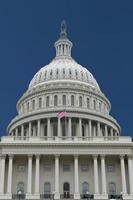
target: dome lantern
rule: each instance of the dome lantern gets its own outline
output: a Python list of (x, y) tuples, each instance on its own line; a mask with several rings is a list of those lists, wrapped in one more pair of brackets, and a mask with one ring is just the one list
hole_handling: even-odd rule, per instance
[(72, 43), (67, 37), (67, 26), (65, 21), (63, 20), (61, 23), (61, 29), (60, 36), (59, 40), (55, 42), (56, 54), (56, 58), (64, 56), (62, 57), (70, 57), (71, 59), (71, 53)]

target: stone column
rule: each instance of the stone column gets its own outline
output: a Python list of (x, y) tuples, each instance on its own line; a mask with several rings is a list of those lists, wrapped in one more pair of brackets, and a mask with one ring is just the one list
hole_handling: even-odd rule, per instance
[(81, 137), (82, 137), (82, 120), (83, 119), (79, 118), (79, 132), (78, 136)]
[(68, 121), (68, 138), (69, 136), (71, 140), (72, 134), (72, 127), (71, 118), (69, 116)]
[(13, 173), (12, 175), (13, 171), (13, 155), (9, 155), (9, 159), (8, 172), (8, 176), (7, 189), (7, 193), (11, 195), (12, 193), (12, 177)]
[(111, 137), (113, 137), (113, 128), (111, 128), (110, 132), (111, 130)]
[(89, 126), (87, 122), (85, 125), (85, 136), (87, 140), (89, 136)]
[(39, 194), (40, 182), (40, 155), (36, 155), (36, 161), (35, 174), (35, 193), (38, 197)]
[(96, 126), (94, 124), (93, 129), (93, 134), (95, 138), (96, 136)]
[(15, 135), (17, 138), (18, 134), (18, 127), (16, 127), (15, 131)]
[(89, 136), (92, 137), (92, 124), (91, 120), (88, 121), (89, 127)]
[(97, 136), (101, 136), (100, 123), (101, 122), (97, 122)]
[[(51, 136), (50, 129), (50, 118), (48, 118), (47, 121), (47, 137), (49, 137)], [(52, 138), (48, 138), (50, 139)]]
[(21, 127), (21, 137), (24, 138), (24, 124), (22, 124)]
[(58, 137), (61, 137), (61, 120), (58, 116)]
[(127, 194), (126, 180), (125, 168), (124, 155), (121, 155), (120, 158), (121, 170), (121, 174), (122, 188), (122, 192), (123, 194)]
[(55, 155), (55, 192), (54, 199), (60, 199), (59, 186), (59, 155)]
[(3, 195), (4, 194), (4, 190), (5, 178), (5, 162), (6, 156), (5, 155), (1, 155), (1, 165), (0, 178), (0, 195)]
[(27, 179), (28, 177), (27, 184), (27, 194), (30, 195), (32, 194), (32, 155), (28, 155), (28, 175)]
[(105, 161), (105, 155), (101, 155), (101, 172), (102, 186), (102, 194), (107, 194), (106, 183), (106, 174)]
[(74, 185), (75, 189), (74, 194), (74, 199), (80, 199), (79, 188), (79, 174), (78, 159), (78, 155), (75, 155), (74, 158)]
[(128, 158), (128, 167), (129, 181), (130, 195), (133, 195), (133, 159), (132, 155), (129, 155)]
[(98, 173), (98, 160), (97, 162), (98, 155), (94, 155), (93, 157), (94, 167), (94, 192), (95, 194), (99, 194), (99, 186)]
[(106, 124), (105, 127), (105, 137), (108, 137), (108, 128)]
[(31, 133), (32, 131), (31, 128), (32, 130), (32, 125), (30, 121), (29, 124), (29, 137), (31, 137)]
[(39, 138), (40, 134), (40, 129), (41, 131), (40, 127), (41, 123), (39, 119), (37, 122), (37, 135)]

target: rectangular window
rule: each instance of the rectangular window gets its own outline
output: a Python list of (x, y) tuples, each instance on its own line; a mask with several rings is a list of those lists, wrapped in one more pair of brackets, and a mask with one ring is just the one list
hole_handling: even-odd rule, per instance
[(84, 172), (89, 170), (89, 165), (87, 164), (82, 164), (81, 167), (81, 171), (85, 171)]
[(110, 164), (108, 165), (107, 166), (107, 171), (110, 172), (115, 172), (115, 165), (114, 164)]
[(25, 165), (18, 165), (18, 172), (25, 172), (25, 167), (26, 169)]
[(67, 171), (65, 172), (70, 171), (70, 164), (63, 164), (63, 171)]
[(51, 171), (52, 166), (50, 165), (52, 164), (46, 163), (44, 165), (44, 170), (47, 171)]

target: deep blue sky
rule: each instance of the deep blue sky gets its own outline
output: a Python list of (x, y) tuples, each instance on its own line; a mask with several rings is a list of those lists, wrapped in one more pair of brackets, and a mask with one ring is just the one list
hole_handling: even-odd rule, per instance
[(1, 0), (0, 3), (0, 90), (1, 94), (0, 99), (0, 135), (6, 134), (6, 127), (11, 119), (16, 115), (16, 103), (27, 88), (29, 83), (33, 76), (41, 67), (49, 62), (55, 56), (55, 51), (53, 46), (59, 35), (60, 22), (64, 19), (67, 21), (69, 36), (74, 45), (73, 50), (73, 57), (81, 64), (90, 70), (97, 80), (102, 90), (110, 100), (112, 104), (112, 109), (111, 114), (117, 119), (121, 126), (123, 135), (133, 135), (132, 127), (133, 123), (133, 38), (133, 1), (111, 0), (61, 0)]

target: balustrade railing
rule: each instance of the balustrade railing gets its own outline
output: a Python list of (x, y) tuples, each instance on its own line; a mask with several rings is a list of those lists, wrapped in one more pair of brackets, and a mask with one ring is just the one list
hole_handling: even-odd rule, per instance
[(24, 194), (13, 194), (12, 197), (13, 200), (24, 200), (26, 197), (26, 195)]
[[(9, 138), (14, 140), (17, 141), (21, 140), (22, 142), (22, 140), (26, 141), (31, 140), (36, 140), (51, 141), (60, 141), (58, 140), (67, 141), (118, 141), (121, 139), (119, 138), (124, 139), (124, 137), (122, 138), (123, 137), (117, 136), (96, 136), (88, 137), (82, 136), (84, 137), (74, 136), (70, 137), (66, 136), (59, 136), (61, 137), (55, 136), (50, 136), (52, 137), (46, 136), (30, 136), (32, 137), (26, 136), (8, 136), (7, 138), (6, 136), (7, 140)], [(3, 138), (5, 139), (5, 138), (4, 136)], [(126, 136), (125, 139), (127, 139)]]

